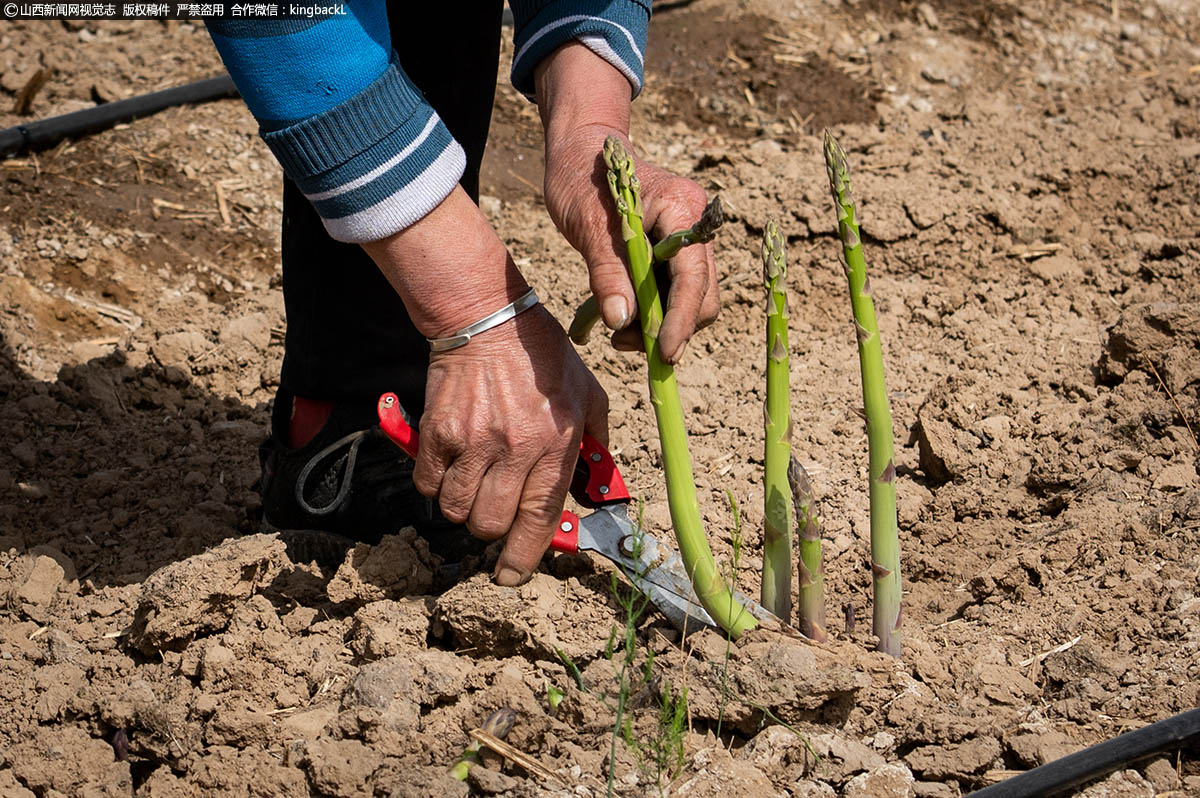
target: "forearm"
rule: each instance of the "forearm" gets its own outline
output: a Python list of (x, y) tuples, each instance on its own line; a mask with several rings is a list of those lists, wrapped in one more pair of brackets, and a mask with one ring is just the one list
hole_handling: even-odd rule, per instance
[(455, 188), (450, 195), (419, 222), (381, 240), (363, 243), (363, 247), (376, 263), (404, 302), (417, 329), (430, 338), (448, 336), (515, 300), (527, 291), (529, 287), (487, 220), (461, 188)]
[(314, 22), (213, 20), (207, 28), (251, 112), (259, 122), (261, 134), (287, 174), (316, 209), (333, 239), (357, 243), (383, 239), (420, 220), (451, 193), (465, 167), (465, 154), (423, 96), (393, 60), (383, 3), (376, 0), (355, 0), (351, 13)]

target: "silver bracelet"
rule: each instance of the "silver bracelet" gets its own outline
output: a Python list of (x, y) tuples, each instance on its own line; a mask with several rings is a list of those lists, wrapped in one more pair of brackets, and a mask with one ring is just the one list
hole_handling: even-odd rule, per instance
[(455, 349), (465, 345), (475, 336), (502, 324), (512, 319), (524, 311), (538, 304), (539, 300), (533, 288), (510, 304), (447, 337), (434, 339), (427, 339), (432, 352), (443, 352)]

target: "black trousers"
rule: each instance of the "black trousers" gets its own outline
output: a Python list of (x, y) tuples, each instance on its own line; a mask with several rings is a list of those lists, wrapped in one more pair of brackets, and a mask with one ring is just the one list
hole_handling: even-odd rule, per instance
[[(287, 324), (280, 396), (374, 404), (380, 393), (395, 390), (405, 408), (418, 417), (423, 411), (429, 348), (423, 336), (416, 330), (397, 294), (361, 247), (330, 239), (313, 207), (290, 180), (285, 180), (282, 237), (282, 276)], [(408, 77), (418, 86), (466, 152), (467, 166), (461, 184), (473, 200), (478, 200), (479, 173), (487, 137), (496, 84), (503, 4), (501, 0), (419, 3), (394, 0), (388, 5), (392, 44)]]

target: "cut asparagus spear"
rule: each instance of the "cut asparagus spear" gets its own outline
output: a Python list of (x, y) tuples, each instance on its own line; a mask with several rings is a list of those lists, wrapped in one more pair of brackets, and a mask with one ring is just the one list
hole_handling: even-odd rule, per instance
[(682, 560), (702, 605), (719, 625), (734, 638), (758, 624), (752, 615), (736, 601), (718, 571), (701, 523), (682, 410), (673, 367), (664, 360), (658, 345), (658, 335), (663, 319), (663, 310), (651, 263), (651, 251), (643, 229), (640, 190), (632, 160), (619, 138), (609, 137), (604, 146), (604, 160), (608, 167), (608, 181), (621, 221), (621, 233), (626, 246), (631, 276), (637, 298), (649, 375), (649, 389), (659, 431), (670, 512)]
[[(684, 248), (691, 245), (707, 243), (713, 239), (719, 227), (724, 223), (725, 217), (719, 197), (715, 197), (705, 208), (699, 220), (690, 228), (672, 233), (653, 247), (652, 254), (652, 264), (668, 261)], [(578, 346), (586, 343), (592, 330), (601, 317), (599, 303), (593, 294), (585, 300), (576, 311), (568, 332), (570, 339)]]

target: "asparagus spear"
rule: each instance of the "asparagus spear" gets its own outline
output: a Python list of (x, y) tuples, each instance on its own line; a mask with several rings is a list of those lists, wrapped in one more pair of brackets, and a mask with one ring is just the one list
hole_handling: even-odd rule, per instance
[(764, 229), (762, 245), (763, 278), (767, 293), (766, 349), (766, 404), (764, 410), (765, 439), (764, 448), (764, 556), (760, 602), (781, 619), (790, 619), (792, 604), (792, 538), (793, 508), (787, 479), (791, 436), (788, 326), (786, 279), (787, 268), (783, 238), (773, 220)]
[(702, 605), (719, 625), (734, 638), (757, 625), (756, 620), (734, 598), (718, 571), (701, 523), (681, 404), (673, 367), (664, 360), (658, 345), (658, 333), (663, 320), (663, 311), (658, 289), (651, 266), (651, 248), (643, 230), (640, 186), (634, 171), (633, 161), (618, 138), (610, 136), (605, 143), (603, 156), (608, 168), (608, 182), (621, 219), (621, 233), (626, 245), (631, 276), (638, 302), (645, 351), (647, 355), (650, 393), (659, 431), (670, 511), (682, 560)]
[(819, 517), (816, 508), (814, 491), (805, 469), (793, 455), (790, 460), (787, 475), (794, 503), (800, 550), (799, 579), (799, 623), (801, 632), (810, 639), (821, 641), (827, 639), (824, 604), (822, 548)]
[[(501, 739), (505, 738), (515, 724), (516, 716), (516, 711), (508, 707), (503, 707), (490, 715), (483, 724), (482, 729), (497, 738)], [(470, 766), (481, 764), (479, 753), (482, 747), (481, 743), (474, 740), (465, 750), (449, 771), (452, 777), (459, 781), (466, 781)]]
[[(673, 233), (654, 245), (652, 252), (652, 265), (668, 261), (684, 248), (691, 245), (707, 243), (713, 239), (719, 227), (724, 223), (725, 217), (719, 197), (715, 197), (705, 208), (700, 218), (692, 227)], [(600, 309), (596, 296), (590, 295), (577, 309), (568, 331), (569, 338), (578, 345), (585, 344), (593, 328), (600, 318)]]
[(873, 632), (878, 638), (878, 650), (901, 657), (901, 591), (898, 532), (895, 487), (894, 442), (890, 407), (885, 384), (881, 344), (850, 183), (847, 156), (827, 129), (824, 139), (824, 153), (830, 185), (838, 217), (838, 228), (842, 246), (842, 260), (849, 287), (857, 335), (869, 450), (869, 485), (871, 532), (871, 566), (874, 582)]
[(712, 241), (717, 231), (725, 221), (723, 208), (719, 197), (714, 197), (706, 206), (699, 220), (690, 228), (673, 233), (655, 244), (652, 251), (652, 261), (656, 263), (669, 261), (682, 249), (693, 244), (702, 244)]

